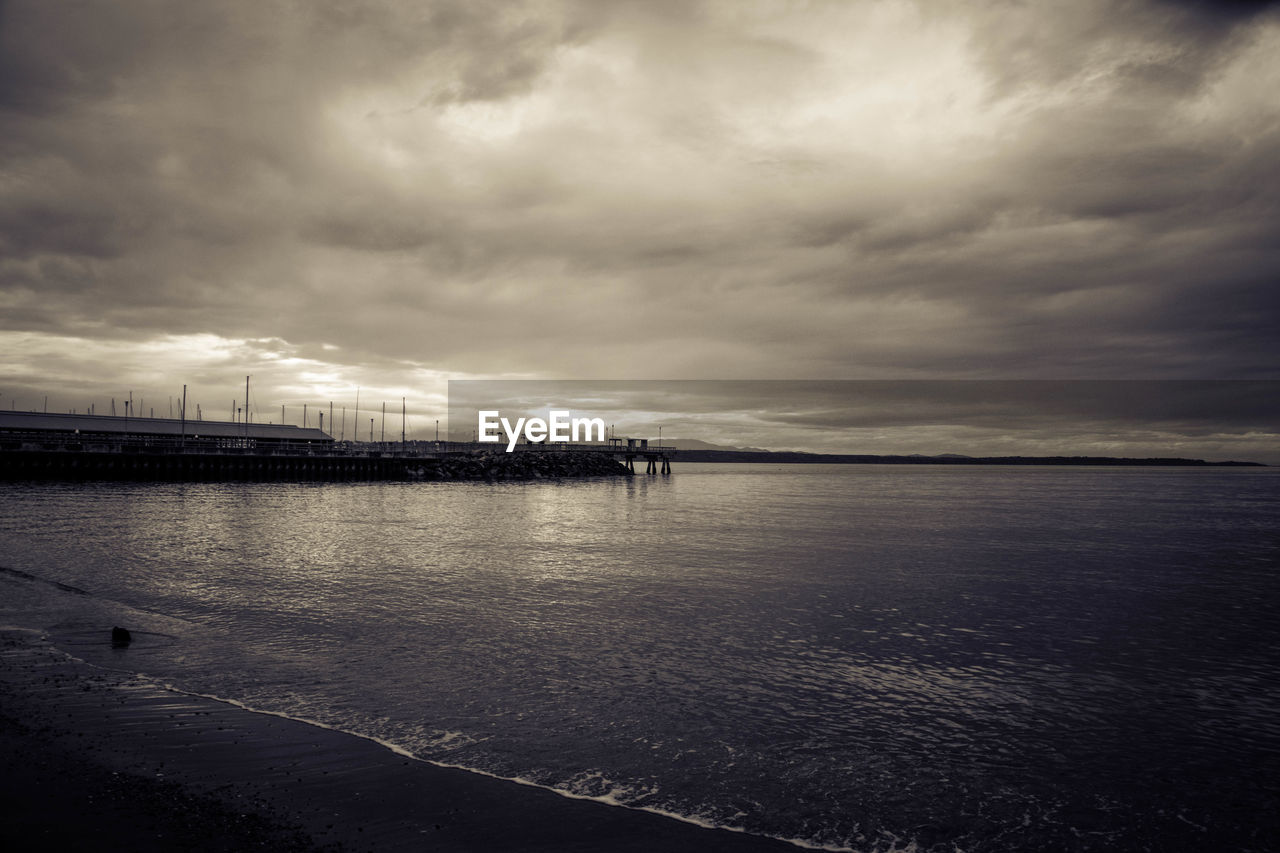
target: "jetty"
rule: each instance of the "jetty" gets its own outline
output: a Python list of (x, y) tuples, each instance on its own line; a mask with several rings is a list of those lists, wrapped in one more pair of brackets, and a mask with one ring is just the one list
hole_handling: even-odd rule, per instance
[(651, 444), (646, 438), (617, 438), (601, 443), (519, 443), (510, 454), (490, 443), (443, 441), (338, 441), (320, 429), (274, 424), (9, 411), (0, 411), (0, 480), (303, 481), (510, 479), (636, 474), (636, 460), (645, 460), (647, 474), (670, 474), (674, 448)]

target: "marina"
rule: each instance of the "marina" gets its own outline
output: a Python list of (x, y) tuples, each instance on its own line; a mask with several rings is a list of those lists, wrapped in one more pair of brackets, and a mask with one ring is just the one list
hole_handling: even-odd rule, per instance
[[(542, 460), (575, 458), (584, 464), (543, 466), (551, 473), (567, 476), (610, 472), (601, 462), (616, 460), (617, 473), (635, 474), (637, 459), (645, 461), (647, 474), (670, 474), (675, 448), (652, 445), (646, 439), (618, 438), (602, 443), (518, 443), (509, 454), (486, 443), (449, 441), (338, 441), (320, 429), (287, 425), (6, 411), (0, 411), (0, 479), (216, 481), (329, 481), (443, 479), (456, 460), (535, 454)], [(503, 463), (500, 469), (534, 470), (529, 467)]]

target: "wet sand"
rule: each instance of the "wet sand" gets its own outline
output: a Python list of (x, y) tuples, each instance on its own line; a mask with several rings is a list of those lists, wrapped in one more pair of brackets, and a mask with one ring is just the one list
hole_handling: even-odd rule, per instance
[(13, 850), (20, 832), (46, 840), (48, 849), (147, 850), (327, 849), (362, 851), (705, 851), (709, 853), (795, 853), (792, 844), (727, 831), (707, 829), (659, 815), (561, 796), (549, 791), (417, 761), (360, 737), (177, 692), (73, 660), (24, 632), (0, 631), (0, 756), (6, 768), (0, 788), (3, 813), (0, 847)]

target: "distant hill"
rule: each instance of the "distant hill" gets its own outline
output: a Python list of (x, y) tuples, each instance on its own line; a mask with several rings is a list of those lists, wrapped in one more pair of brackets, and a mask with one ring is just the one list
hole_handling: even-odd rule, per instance
[(698, 450), (740, 452), (771, 453), (769, 450), (762, 448), (719, 445), (695, 439), (669, 439), (662, 442), (665, 446), (672, 446), (683, 452), (687, 450), (691, 451)]
[(811, 464), (921, 464), (944, 465), (1043, 465), (1066, 466), (1170, 466), (1193, 467), (1268, 467), (1262, 463), (1237, 461), (1213, 462), (1197, 459), (1171, 458), (1141, 458), (1086, 456), (1022, 456), (976, 457), (953, 454), (930, 456), (914, 454), (908, 455), (825, 454), (784, 451), (735, 450), (683, 448), (681, 443), (672, 442), (680, 451), (677, 459), (682, 462)]

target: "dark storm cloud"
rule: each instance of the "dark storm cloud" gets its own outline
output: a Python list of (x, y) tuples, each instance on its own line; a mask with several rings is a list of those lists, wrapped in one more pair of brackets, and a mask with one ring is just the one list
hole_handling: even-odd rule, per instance
[(1027, 81), (1057, 83), (1080, 77), (1081, 72), (1109, 74), (1123, 91), (1173, 92), (1191, 90), (1203, 84), (1207, 75), (1227, 58), (1236, 45), (1229, 41), (1245, 37), (1240, 28), (1278, 5), (1273, 2), (1215, 2), (1211, 0), (1155, 0), (1151, 2), (1078, 2), (1048, 12), (1035, 4), (1009, 3), (970, 4), (969, 11), (990, 16), (985, 25), (975, 29), (973, 41), (999, 88), (1020, 89)]
[(1276, 8), (1279, 4), (1274, 0), (1159, 0), (1165, 6), (1187, 10), (1210, 20), (1219, 20), (1233, 23), (1251, 18), (1264, 11)]
[(472, 375), (825, 377), (1010, 376), (1274, 377), (1280, 202), (1276, 202), (1280, 25), (1270, 5), (1161, 2), (1038, 4), (989, 2), (774, 5), (565, 2), (296, 3), (280, 1), (203, 4), (8, 2), (0, 6), (0, 332), (110, 341), (208, 333), (232, 341), (279, 337), (301, 351), (328, 353), (333, 371), (399, 364)]

